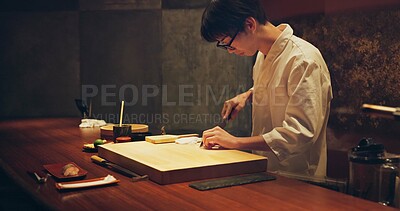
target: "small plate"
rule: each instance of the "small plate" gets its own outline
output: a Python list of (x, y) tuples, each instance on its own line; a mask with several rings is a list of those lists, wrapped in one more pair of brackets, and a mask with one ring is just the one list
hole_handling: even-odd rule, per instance
[(83, 151), (86, 152), (96, 152), (98, 151), (96, 147), (95, 148), (94, 144), (84, 144), (82, 148)]
[[(83, 144), (82, 150), (85, 152), (98, 152), (98, 148), (94, 146), (93, 142), (92, 144)], [(106, 144), (112, 144), (115, 142), (112, 142), (104, 140), (105, 142), (104, 141), (103, 145)]]
[[(80, 179), (86, 176), (87, 172), (87, 171), (83, 169), (73, 162), (67, 162), (63, 163), (60, 163), (43, 165), (44, 168), (53, 176), (57, 179), (62, 180), (67, 180)], [(64, 176), (62, 172), (63, 167), (68, 164), (72, 164), (78, 168), (79, 170), (78, 174), (73, 176)]]

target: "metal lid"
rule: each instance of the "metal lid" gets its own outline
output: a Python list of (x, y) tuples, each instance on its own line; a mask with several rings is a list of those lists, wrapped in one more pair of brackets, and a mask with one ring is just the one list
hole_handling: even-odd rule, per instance
[(370, 164), (378, 164), (385, 163), (387, 162), (387, 158), (385, 156), (385, 149), (383, 144), (375, 143), (372, 138), (365, 138), (361, 139), (357, 147), (352, 148), (349, 152), (349, 160), (353, 162), (363, 163)]

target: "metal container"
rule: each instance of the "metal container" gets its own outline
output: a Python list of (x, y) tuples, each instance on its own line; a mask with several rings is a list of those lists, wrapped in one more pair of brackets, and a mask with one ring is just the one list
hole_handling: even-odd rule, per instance
[(349, 164), (350, 169), (349, 182), (349, 193), (354, 196), (381, 203), (381, 204), (394, 207), (399, 207), (398, 193), (399, 167), (400, 156), (398, 155), (388, 154), (382, 144), (375, 143), (371, 138), (365, 138), (360, 141), (358, 146), (351, 149), (348, 154), (350, 163)]

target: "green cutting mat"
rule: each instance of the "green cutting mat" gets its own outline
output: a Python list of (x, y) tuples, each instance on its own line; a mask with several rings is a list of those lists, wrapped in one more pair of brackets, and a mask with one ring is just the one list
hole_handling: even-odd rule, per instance
[(244, 175), (228, 177), (215, 179), (192, 183), (188, 185), (195, 189), (203, 191), (205, 190), (209, 190), (218, 188), (229, 187), (239, 185), (252, 183), (264, 181), (275, 180), (276, 178), (275, 176), (269, 175), (265, 173), (258, 173), (254, 174)]

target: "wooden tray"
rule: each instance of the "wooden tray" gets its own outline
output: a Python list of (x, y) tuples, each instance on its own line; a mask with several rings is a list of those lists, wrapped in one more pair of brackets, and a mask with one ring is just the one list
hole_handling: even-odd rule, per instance
[(142, 175), (148, 175), (150, 180), (154, 181), (160, 184), (167, 184), (204, 179), (236, 175), (249, 173), (264, 172), (267, 168), (267, 158), (265, 157), (237, 150), (209, 150), (200, 148), (198, 144), (179, 145), (174, 143), (154, 144), (144, 141), (124, 143), (106, 145), (99, 145), (98, 150), (99, 156), (109, 161), (117, 164), (125, 168)]

